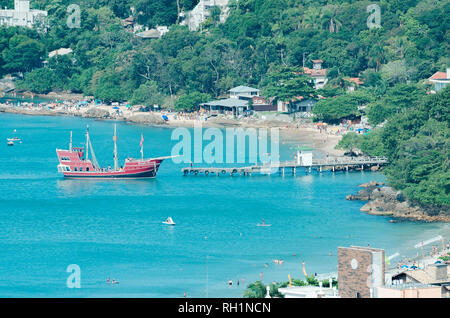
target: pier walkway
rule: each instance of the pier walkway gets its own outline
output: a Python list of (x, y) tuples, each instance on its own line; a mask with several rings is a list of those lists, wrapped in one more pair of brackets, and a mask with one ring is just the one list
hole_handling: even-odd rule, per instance
[(297, 161), (287, 161), (276, 163), (272, 163), (272, 165), (257, 165), (242, 167), (188, 167), (181, 170), (185, 176), (202, 174), (207, 175), (211, 174), (220, 175), (232, 175), (250, 176), (255, 173), (272, 175), (270, 174), (280, 174), (284, 176), (286, 173), (290, 172), (294, 175), (296, 175), (298, 169), (302, 170), (306, 173), (310, 172), (314, 170), (321, 172), (328, 170), (333, 172), (338, 171), (360, 170), (361, 171), (375, 167), (373, 166), (380, 167), (385, 165), (389, 162), (386, 157), (329, 157), (321, 159), (313, 159), (311, 164), (307, 165)]

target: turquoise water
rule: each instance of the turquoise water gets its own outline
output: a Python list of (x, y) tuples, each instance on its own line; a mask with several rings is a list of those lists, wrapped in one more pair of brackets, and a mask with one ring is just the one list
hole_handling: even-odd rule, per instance
[[(183, 177), (180, 170), (184, 165), (165, 160), (156, 179), (101, 181), (64, 180), (58, 175), (55, 148), (68, 148), (69, 131), (73, 129), (74, 147), (83, 144), (85, 125), (89, 125), (98, 161), (112, 165), (113, 122), (64, 117), (40, 117), (0, 114), (0, 163), (0, 297), (182, 297), (186, 291), (188, 297), (241, 297), (244, 289), (242, 285), (229, 287), (227, 281), (245, 278), (245, 284), (259, 279), (262, 272), (264, 282), (286, 281), (288, 275), (302, 279), (301, 264), (305, 260), (308, 273), (324, 273), (337, 271), (337, 246), (359, 245), (385, 248), (388, 255), (395, 253), (415, 253), (413, 244), (449, 230), (443, 225), (412, 222), (389, 223), (389, 218), (372, 216), (359, 212), (362, 202), (344, 200), (345, 196), (358, 190), (357, 185), (372, 180), (383, 180), (383, 174), (365, 172), (287, 176), (218, 177), (214, 176)], [(171, 141), (171, 129), (118, 123), (120, 163), (127, 156), (139, 157), (140, 133), (144, 132), (146, 156), (169, 156), (176, 141)], [(68, 264), (78, 264), (81, 270), (81, 289), (66, 288)], [(23, 142), (7, 148), (5, 138), (14, 136), (13, 129)], [(285, 143), (281, 150), (282, 159), (288, 158), (292, 152), (293, 143)], [(170, 215), (178, 225), (169, 228), (160, 223)], [(273, 226), (265, 228), (255, 226), (264, 219)], [(120, 284), (110, 285), (105, 282), (107, 277), (118, 280)], [(275, 265), (272, 259), (284, 259), (284, 265)]]

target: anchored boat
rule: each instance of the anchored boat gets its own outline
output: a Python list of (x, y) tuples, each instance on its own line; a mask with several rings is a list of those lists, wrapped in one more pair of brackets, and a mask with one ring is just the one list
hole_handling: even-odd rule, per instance
[(168, 217), (165, 222), (164, 220), (162, 223), (164, 224), (171, 225), (175, 225), (175, 223), (171, 217)]
[[(141, 159), (127, 158), (123, 166), (119, 167), (118, 163), (117, 148), (117, 131), (115, 124), (114, 129), (114, 168), (105, 168), (100, 166), (95, 156), (89, 134), (89, 127), (87, 127), (86, 134), (86, 150), (82, 147), (72, 147), (72, 131), (70, 134), (70, 139), (69, 150), (55, 149), (59, 160), (58, 171), (63, 174), (65, 178), (117, 179), (155, 178), (161, 163), (166, 159), (172, 158), (171, 156), (167, 157), (144, 159), (143, 150), (143, 134), (141, 137)], [(89, 154), (93, 158), (89, 159)]]

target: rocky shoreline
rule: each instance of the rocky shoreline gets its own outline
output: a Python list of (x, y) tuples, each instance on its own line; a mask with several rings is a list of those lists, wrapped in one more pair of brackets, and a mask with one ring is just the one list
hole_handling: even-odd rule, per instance
[(348, 195), (345, 199), (350, 200), (369, 201), (359, 210), (362, 212), (373, 215), (390, 216), (394, 218), (390, 222), (395, 223), (399, 219), (428, 222), (441, 222), (450, 223), (450, 213), (447, 209), (432, 207), (419, 206), (408, 201), (402, 193), (382, 183), (371, 181), (372, 182), (359, 185), (360, 189), (356, 195)]

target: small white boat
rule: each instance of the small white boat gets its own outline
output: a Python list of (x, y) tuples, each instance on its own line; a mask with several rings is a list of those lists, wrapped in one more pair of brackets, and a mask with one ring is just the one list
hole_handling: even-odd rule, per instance
[(14, 142), (12, 141), (8, 141), (7, 144), (9, 146), (14, 146)]
[(16, 141), (20, 141), (21, 139), (17, 137), (12, 137), (14, 138), (7, 138), (7, 141), (11, 141), (12, 142)]
[(176, 224), (171, 217), (169, 217), (166, 219), (167, 220), (161, 223), (169, 225), (174, 225)]

